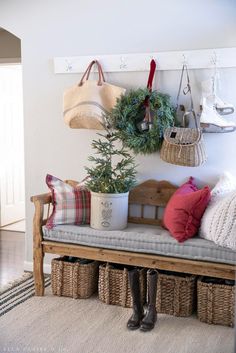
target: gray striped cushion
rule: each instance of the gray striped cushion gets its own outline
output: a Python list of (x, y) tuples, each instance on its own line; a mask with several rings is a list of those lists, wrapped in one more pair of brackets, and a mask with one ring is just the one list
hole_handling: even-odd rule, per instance
[(129, 224), (126, 230), (118, 231), (103, 231), (95, 230), (87, 226), (65, 225), (60, 225), (52, 229), (43, 228), (44, 239), (61, 242), (71, 243), (102, 248), (154, 254), (177, 257), (188, 259), (199, 260), (232, 264), (236, 264), (236, 252), (226, 248), (217, 245), (210, 241), (196, 237), (189, 239), (183, 243), (178, 243), (174, 238), (170, 236), (169, 232), (160, 227), (147, 225), (141, 225)]

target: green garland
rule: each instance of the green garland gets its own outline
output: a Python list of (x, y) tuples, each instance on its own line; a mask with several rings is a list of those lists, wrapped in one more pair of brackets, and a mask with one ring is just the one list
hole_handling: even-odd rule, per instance
[[(108, 118), (109, 123), (116, 129), (118, 130), (119, 137), (122, 141), (124, 145), (134, 151), (134, 153), (148, 154), (159, 150), (162, 143), (164, 130), (168, 127), (173, 126), (174, 118), (174, 109), (170, 102), (170, 97), (166, 94), (160, 93), (156, 91), (150, 92), (146, 89), (139, 89), (135, 90), (132, 90), (126, 95), (121, 96)], [(140, 131), (137, 125), (144, 119), (145, 113), (144, 100), (147, 95), (150, 95), (150, 108), (153, 115), (153, 128), (147, 131)]]

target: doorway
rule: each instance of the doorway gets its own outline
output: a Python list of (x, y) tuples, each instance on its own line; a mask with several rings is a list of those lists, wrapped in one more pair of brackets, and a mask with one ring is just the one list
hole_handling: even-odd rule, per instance
[[(20, 39), (4, 29), (0, 28), (0, 289), (3, 289), (10, 282), (15, 280), (21, 276), (24, 272), (25, 240), (24, 225), (19, 231), (19, 220), (25, 218), (24, 183), (24, 144), (23, 121), (22, 67), (21, 62), (21, 43)], [(15, 229), (8, 229), (14, 225)]]
[(0, 29), (0, 45), (1, 49), (0, 66), (0, 154), (1, 158), (0, 179), (0, 227), (2, 227), (17, 222), (25, 218), (24, 184), (24, 144), (23, 121), (23, 100), (22, 77), (22, 67), (20, 57), (20, 40), (8, 32)]

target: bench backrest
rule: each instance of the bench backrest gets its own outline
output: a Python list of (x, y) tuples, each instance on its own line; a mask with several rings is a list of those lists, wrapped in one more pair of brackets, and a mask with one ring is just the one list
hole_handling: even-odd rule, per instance
[(147, 180), (136, 187), (130, 192), (129, 197), (129, 210), (128, 221), (132, 223), (138, 223), (156, 225), (162, 225), (162, 219), (163, 211), (168, 202), (170, 198), (177, 189), (177, 187), (167, 181)]
[[(130, 193), (129, 196), (129, 207), (128, 222), (135, 223), (157, 225), (162, 225), (162, 219), (163, 211), (170, 198), (173, 194), (176, 191), (177, 187), (167, 181), (148, 180), (136, 186)], [(38, 217), (40, 217), (42, 224), (46, 224), (48, 218), (51, 211), (50, 209), (52, 198), (50, 193), (46, 193), (48, 194), (44, 194), (31, 197), (31, 201), (41, 204), (41, 207), (38, 212), (39, 212)], [(75, 187), (78, 183), (72, 180), (66, 180), (66, 182)], [(48, 208), (46, 212), (43, 206), (48, 204)]]

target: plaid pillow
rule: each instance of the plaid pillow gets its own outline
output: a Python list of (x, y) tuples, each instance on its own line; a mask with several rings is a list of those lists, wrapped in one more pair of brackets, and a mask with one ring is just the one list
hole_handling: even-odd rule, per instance
[(83, 186), (78, 185), (74, 187), (51, 175), (47, 174), (46, 178), (46, 182), (52, 193), (52, 199), (53, 209), (52, 213), (48, 219), (46, 225), (48, 228), (52, 228), (57, 225), (62, 224), (74, 224), (78, 225), (90, 223), (90, 191)]

